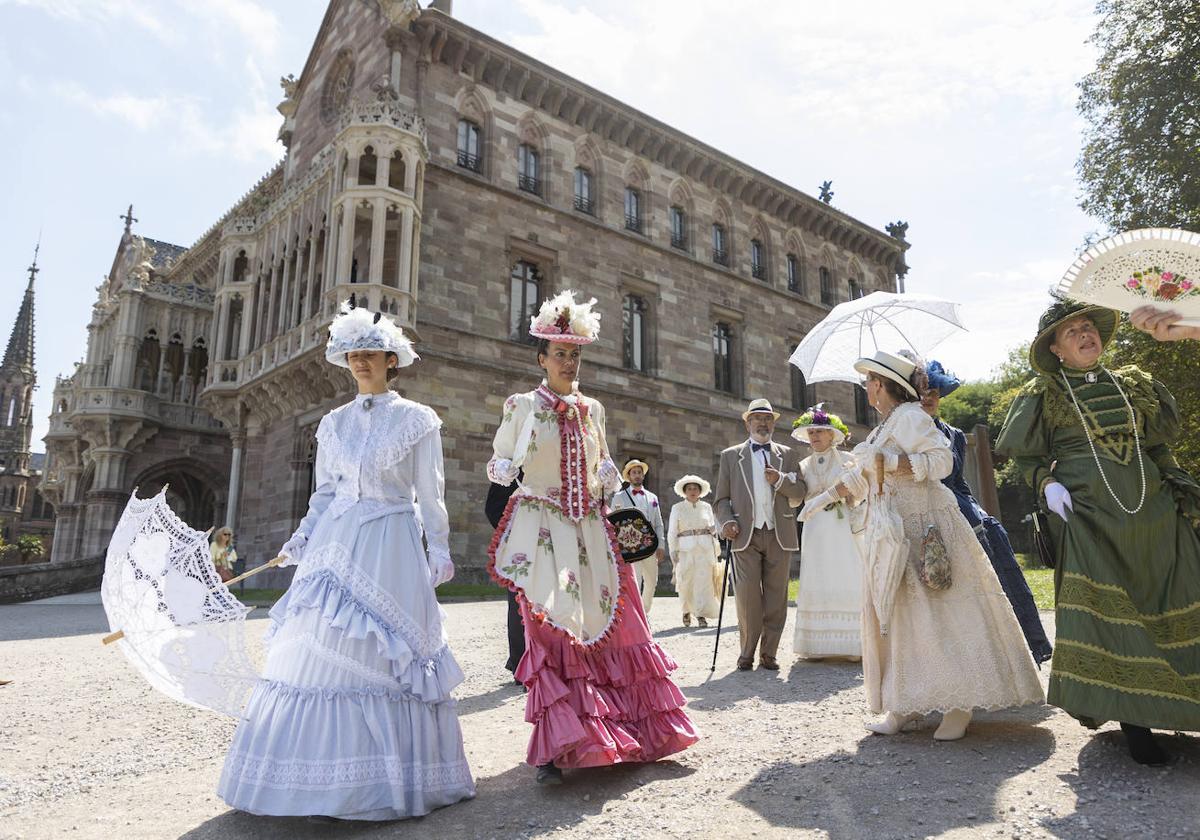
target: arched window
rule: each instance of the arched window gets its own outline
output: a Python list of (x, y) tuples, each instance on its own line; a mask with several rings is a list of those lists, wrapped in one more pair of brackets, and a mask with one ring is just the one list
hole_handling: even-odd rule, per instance
[(628, 186), (625, 191), (625, 229), (639, 233), (643, 232), (642, 203), (642, 196), (640, 190)]
[(647, 308), (646, 300), (637, 295), (629, 294), (624, 297), (623, 312), (623, 354), (625, 367), (634, 370), (647, 371), (647, 326), (646, 322)]
[(712, 224), (712, 261), (718, 265), (728, 266), (729, 260), (727, 234), (725, 226), (719, 223)]
[(787, 274), (787, 287), (789, 291), (801, 294), (806, 294), (802, 266), (797, 255), (790, 253), (786, 256)]
[(248, 265), (248, 260), (244, 250), (239, 250), (234, 262), (231, 282), (236, 283), (242, 282), (245, 278)]
[(592, 172), (587, 168), (580, 166), (575, 168), (574, 175), (574, 208), (578, 211), (593, 215), (595, 211), (594, 202), (594, 188)]
[(378, 160), (373, 146), (366, 146), (359, 158), (358, 177), (357, 182), (359, 186), (374, 186), (376, 182), (378, 167)]
[(540, 175), (540, 154), (535, 147), (527, 143), (522, 143), (518, 148), (518, 189), (537, 195), (541, 195), (542, 189)]
[(677, 205), (670, 206), (669, 216), (671, 243), (672, 247), (683, 250), (687, 249), (687, 214), (684, 208)]
[(751, 273), (754, 278), (761, 280), (767, 280), (766, 258), (764, 246), (762, 240), (755, 238), (750, 242), (751, 268)]
[(510, 337), (514, 340), (532, 344), (537, 341), (527, 334), (531, 318), (535, 315), (542, 301), (541, 274), (536, 264), (525, 260), (518, 260), (510, 271)]
[(838, 302), (832, 274), (827, 267), (821, 266), (819, 270), (821, 304), (828, 306), (834, 306)]
[(481, 148), (481, 130), (478, 124), (466, 119), (460, 119), (458, 124), (457, 147), (457, 165), (478, 173), (482, 171)]
[(388, 177), (388, 184), (389, 188), (399, 191), (405, 191), (406, 171), (406, 163), (403, 155), (400, 150), (396, 150), (390, 159)]
[(714, 387), (718, 390), (730, 393), (734, 393), (733, 332), (731, 326), (725, 322), (718, 322), (714, 324), (712, 335), (712, 345), (714, 360)]

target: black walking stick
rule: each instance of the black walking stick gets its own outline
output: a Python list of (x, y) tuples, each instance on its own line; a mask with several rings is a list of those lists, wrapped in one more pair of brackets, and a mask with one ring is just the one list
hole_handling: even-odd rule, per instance
[(715, 672), (720, 635), (722, 625), (724, 608), (732, 557), (731, 542), (727, 540), (721, 540), (724, 564), (716, 638), (714, 645), (713, 661), (710, 673)]

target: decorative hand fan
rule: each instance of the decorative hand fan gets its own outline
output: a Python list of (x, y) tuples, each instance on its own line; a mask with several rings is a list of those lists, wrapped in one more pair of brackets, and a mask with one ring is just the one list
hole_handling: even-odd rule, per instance
[(1186, 325), (1200, 326), (1200, 234), (1182, 230), (1162, 228), (1149, 228), (1123, 232), (1095, 244), (1076, 259), (1055, 289), (1064, 296), (1126, 312), (1148, 305), (1178, 313)]

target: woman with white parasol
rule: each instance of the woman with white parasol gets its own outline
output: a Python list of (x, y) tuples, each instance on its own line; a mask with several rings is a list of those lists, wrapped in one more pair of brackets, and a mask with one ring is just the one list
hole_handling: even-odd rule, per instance
[[(889, 617), (877, 614), (873, 599), (865, 599), (862, 624), (864, 681), (872, 712), (887, 711), (884, 719), (866, 727), (877, 734), (891, 735), (926, 713), (942, 712), (942, 720), (933, 737), (938, 740), (955, 740), (964, 736), (974, 709), (992, 710), (1044, 701), (1044, 694), (1022, 633), (992, 567), (951, 493), (940, 481), (951, 472), (953, 460), (948, 442), (920, 406), (920, 395), (928, 386), (923, 367), (885, 350), (857, 360), (853, 368), (866, 377), (864, 385), (870, 403), (883, 420), (853, 452), (857, 468), (844, 474), (836, 489), (842, 497), (864, 497), (879, 488), (871, 502), (899, 516), (907, 549)], [(876, 545), (868, 542), (867, 566), (871, 566)]]
[(454, 575), (448, 548), (448, 519), (443, 500), (443, 461), (439, 418), (429, 407), (404, 399), (388, 388), (388, 380), (417, 359), (410, 342), (391, 320), (354, 306), (354, 299), (333, 322), (326, 350), (327, 361), (350, 370), (359, 388), (355, 399), (324, 416), (317, 431), (316, 487), (306, 516), (281, 550), (285, 565), (299, 564), (291, 587), (270, 612), (269, 651), (263, 677), (251, 696), (227, 757), (217, 793), (235, 809), (266, 815), (312, 815), (361, 820), (387, 820), (414, 816), (474, 796), (474, 786), (463, 750), (461, 732), (451, 691), (464, 677), (448, 646), (434, 588)]

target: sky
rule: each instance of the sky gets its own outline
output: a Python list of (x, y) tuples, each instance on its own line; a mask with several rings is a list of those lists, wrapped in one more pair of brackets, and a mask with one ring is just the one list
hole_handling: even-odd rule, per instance
[[(833, 180), (834, 206), (877, 228), (897, 219), (909, 222), (908, 289), (961, 302), (968, 333), (948, 339), (933, 354), (964, 378), (986, 378), (1014, 346), (1032, 337), (1038, 314), (1084, 240), (1103, 226), (1080, 211), (1074, 166), (1082, 144), (1076, 84), (1096, 64), (1094, 0), (1012, 0), (1001, 5), (951, 0), (841, 0), (721, 0), (454, 0), (455, 17), (813, 196), (823, 180)], [(83, 356), (94, 291), (108, 271), (124, 224), (118, 217), (132, 202), (138, 234), (189, 247), (281, 157), (278, 78), (301, 71), (327, 3), (315, 0), (0, 0), (0, 159), (6, 162), (0, 217), (0, 332), (6, 342), (25, 286), (35, 243), (42, 239), (36, 290), (38, 379), (33, 449), (42, 452), (55, 376), (68, 375)]]

